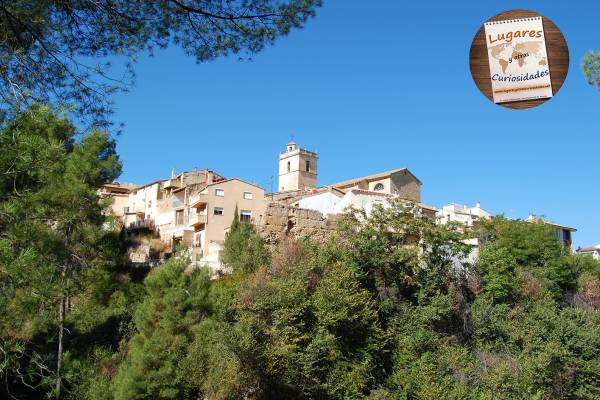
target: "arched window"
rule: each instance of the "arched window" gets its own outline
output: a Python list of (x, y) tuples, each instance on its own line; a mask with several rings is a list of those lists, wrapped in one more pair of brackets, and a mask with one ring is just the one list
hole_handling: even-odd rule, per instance
[(384, 185), (382, 183), (378, 183), (374, 186), (374, 190), (377, 191), (385, 190), (384, 189)]
[(287, 172), (290, 172), (291, 166), (290, 161), (288, 161), (287, 164)]

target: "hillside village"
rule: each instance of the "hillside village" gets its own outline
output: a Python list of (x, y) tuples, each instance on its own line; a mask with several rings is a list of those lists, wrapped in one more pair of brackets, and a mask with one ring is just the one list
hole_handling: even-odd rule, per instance
[[(236, 211), (241, 221), (252, 222), (266, 242), (275, 242), (286, 234), (299, 238), (307, 237), (323, 241), (336, 226), (336, 216), (350, 207), (364, 210), (368, 215), (376, 204), (386, 205), (388, 199), (399, 198), (417, 206), (423, 214), (441, 224), (457, 222), (471, 228), (476, 220), (491, 218), (491, 214), (478, 203), (472, 207), (450, 203), (438, 208), (423, 203), (421, 197), (422, 182), (408, 168), (400, 168), (319, 187), (317, 183), (319, 154), (302, 148), (290, 141), (279, 155), (278, 192), (268, 193), (260, 186), (237, 178), (227, 178), (209, 169), (194, 170), (142, 185), (112, 183), (104, 185), (99, 192), (100, 197), (112, 199), (111, 208), (118, 224), (137, 242), (130, 252), (132, 262), (141, 264), (158, 263), (172, 253), (179, 244), (187, 248), (195, 265), (208, 265), (215, 273), (224, 271), (218, 257), (227, 233)], [(570, 252), (574, 228), (542, 220), (555, 227), (557, 236)], [(468, 242), (476, 252), (478, 244), (475, 238)], [(530, 215), (527, 220), (540, 221), (539, 217)]]

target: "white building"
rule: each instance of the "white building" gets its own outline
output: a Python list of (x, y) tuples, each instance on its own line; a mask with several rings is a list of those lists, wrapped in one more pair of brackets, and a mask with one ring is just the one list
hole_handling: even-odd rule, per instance
[(480, 202), (473, 207), (468, 207), (467, 205), (449, 204), (442, 207), (436, 214), (436, 219), (439, 224), (446, 224), (450, 222), (456, 222), (463, 224), (467, 227), (472, 227), (474, 222), (478, 220), (483, 220), (491, 218), (492, 214), (481, 208)]
[(583, 248), (579, 248), (577, 251), (578, 254), (583, 254), (588, 255), (595, 259), (600, 261), (600, 243), (599, 245), (588, 247)]
[[(451, 222), (455, 222), (465, 226), (467, 228), (473, 228), (475, 221), (484, 220), (491, 218), (492, 214), (482, 208), (479, 202), (473, 207), (469, 207), (466, 205), (461, 205), (452, 203), (444, 206), (436, 213), (436, 222), (439, 224), (447, 224)], [(457, 265), (461, 262), (475, 263), (478, 258), (479, 252), (479, 243), (477, 238), (470, 238), (463, 241), (471, 247), (471, 250), (466, 260), (458, 260), (460, 261)]]
[(317, 192), (310, 194), (296, 202), (294, 206), (305, 209), (315, 210), (320, 212), (326, 216), (332, 214), (337, 214), (338, 205), (344, 196), (346, 194), (342, 191), (334, 188), (329, 188), (325, 191)]
[[(351, 208), (363, 210), (369, 215), (375, 206), (379, 204), (385, 207), (389, 206), (389, 200), (395, 198), (399, 198), (399, 196), (381, 192), (352, 188), (345, 191), (335, 188), (327, 188), (326, 191), (315, 192), (295, 202), (293, 205), (300, 208), (318, 211), (325, 215), (336, 214), (340, 214)], [(437, 209), (421, 203), (417, 203), (411, 200), (406, 200), (419, 205), (425, 214), (434, 219)]]
[(351, 189), (346, 192), (344, 196), (336, 206), (335, 210), (336, 214), (344, 212), (349, 207), (366, 210), (369, 214), (376, 203), (384, 206), (388, 199), (394, 197), (391, 195), (378, 192), (359, 189)]

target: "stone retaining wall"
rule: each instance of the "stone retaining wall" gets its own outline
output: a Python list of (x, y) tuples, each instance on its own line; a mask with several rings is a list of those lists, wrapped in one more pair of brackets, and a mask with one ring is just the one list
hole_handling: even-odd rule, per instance
[(269, 243), (276, 242), (286, 235), (296, 238), (309, 238), (318, 241), (323, 241), (330, 236), (335, 229), (337, 217), (333, 215), (325, 217), (318, 211), (283, 205), (278, 203), (268, 203), (264, 218), (261, 225), (258, 228), (262, 238)]

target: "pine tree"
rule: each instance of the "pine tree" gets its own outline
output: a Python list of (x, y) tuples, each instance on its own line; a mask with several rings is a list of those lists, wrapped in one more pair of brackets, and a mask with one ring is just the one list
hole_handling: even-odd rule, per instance
[(114, 394), (116, 400), (145, 399), (179, 399), (192, 398), (191, 389), (187, 384), (179, 364), (184, 358), (192, 338), (193, 329), (209, 311), (207, 296), (210, 283), (210, 276), (207, 269), (195, 269), (190, 273), (184, 272), (190, 261), (177, 253), (168, 262), (151, 272), (145, 280), (146, 296), (136, 311), (135, 321), (136, 333), (131, 340), (126, 360), (121, 366), (115, 379)]
[(220, 254), (220, 261), (226, 266), (232, 269), (233, 273), (247, 273), (255, 271), (258, 267), (267, 265), (270, 259), (270, 255), (261, 238), (254, 228), (251, 222), (240, 222), (237, 204), (236, 206), (233, 220), (224, 242), (223, 249)]
[[(113, 1), (19, 0), (0, 2), (0, 94), (0, 113), (34, 102), (46, 102), (67, 103), (76, 114), (97, 123), (106, 123), (111, 107), (110, 96), (119, 90), (127, 89), (133, 82), (134, 74), (133, 66), (140, 53), (172, 45), (180, 47), (188, 55), (201, 62), (232, 54), (251, 55), (295, 28), (300, 28), (321, 4), (321, 0), (254, 0), (241, 2), (192, 0), (144, 1), (119, 0)], [(125, 60), (123, 72), (114, 73), (109, 62), (101, 62), (105, 57), (116, 57)]]
[[(104, 205), (99, 202), (96, 192), (100, 185), (113, 180), (119, 175), (121, 166), (115, 151), (115, 143), (106, 132), (95, 131), (77, 141), (76, 128), (65, 119), (51, 113), (47, 107), (36, 105), (3, 126), (0, 131), (3, 152), (0, 156), (0, 169), (8, 172), (0, 179), (0, 283), (3, 289), (0, 293), (0, 339), (7, 358), (1, 371), (15, 391), (33, 387), (53, 393), (58, 400), (63, 395), (64, 379), (63, 374), (66, 332), (65, 323), (67, 314), (77, 305), (76, 297), (86, 289), (86, 280), (91, 270), (102, 267), (108, 260), (104, 259), (102, 244), (109, 233), (102, 228), (104, 217), (102, 213)], [(49, 379), (54, 376), (54, 389), (50, 388)], [(38, 340), (45, 336), (51, 338), (45, 343)]]
[(239, 229), (240, 222), (238, 206), (236, 202), (235, 210), (234, 208), (234, 214), (232, 222), (230, 226), (230, 231), (234, 231), (238, 229)]

